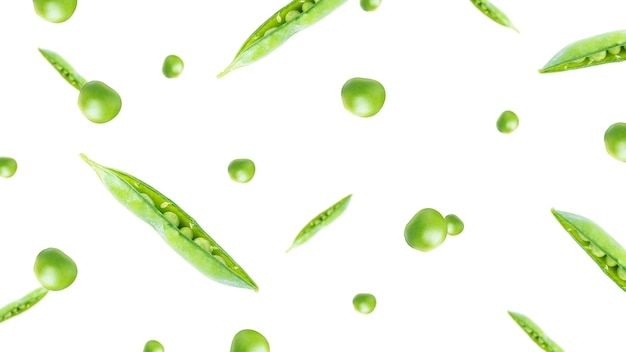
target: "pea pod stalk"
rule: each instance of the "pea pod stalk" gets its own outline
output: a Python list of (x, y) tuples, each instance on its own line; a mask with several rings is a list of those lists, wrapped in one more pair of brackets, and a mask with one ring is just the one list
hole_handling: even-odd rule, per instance
[(24, 312), (33, 306), (44, 298), (48, 292), (47, 288), (39, 287), (29, 293), (25, 296), (1, 308), (0, 309), (0, 322), (7, 320)]
[(82, 159), (89, 164), (99, 177), (103, 184), (121, 204), (145, 222), (152, 226), (171, 248), (202, 273), (211, 279), (220, 283), (231, 286), (252, 289), (258, 292), (258, 287), (248, 274), (199, 226), (195, 220), (168, 198), (141, 180), (124, 172), (100, 165), (81, 154)]

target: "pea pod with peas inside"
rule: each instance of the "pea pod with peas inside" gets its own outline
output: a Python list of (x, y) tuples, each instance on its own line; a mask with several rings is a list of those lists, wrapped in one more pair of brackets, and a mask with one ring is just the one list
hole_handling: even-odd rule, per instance
[(188, 262), (210, 279), (229, 286), (252, 289), (258, 292), (258, 287), (252, 279), (198, 224), (195, 220), (168, 198), (144, 182), (124, 172), (100, 165), (81, 154), (82, 159), (89, 164), (99, 177), (103, 184), (121, 204), (145, 222), (152, 226), (168, 245)]
[(475, 7), (477, 8), (484, 14), (495, 22), (501, 25), (512, 29), (519, 33), (519, 30), (514, 26), (510, 20), (500, 9), (495, 6), (488, 0), (471, 0)]
[(304, 29), (314, 24), (332, 12), (348, 0), (293, 0), (274, 14), (252, 33), (244, 43), (233, 60), (226, 69), (217, 76), (218, 78), (222, 77), (233, 70), (250, 64), (264, 57), (288, 40), (291, 36)]
[(563, 352), (563, 349), (548, 337), (539, 326), (534, 323), (531, 319), (526, 316), (519, 313), (509, 311), (508, 313), (511, 317), (527, 334), (535, 343), (545, 351), (550, 352)]

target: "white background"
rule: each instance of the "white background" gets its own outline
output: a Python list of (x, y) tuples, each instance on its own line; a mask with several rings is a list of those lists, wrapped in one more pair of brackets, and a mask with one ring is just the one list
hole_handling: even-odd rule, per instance
[[(36, 16), (31, 1), (4, 1), (1, 8), (0, 155), (14, 157), (20, 165), (14, 177), (0, 181), (0, 305), (11, 302), (39, 286), (31, 270), (37, 253), (46, 247), (57, 247), (72, 257), (80, 270), (73, 286), (50, 294), (30, 311), (0, 324), (0, 351), (141, 351), (146, 340), (158, 339), (168, 352), (229, 351), (232, 336), (241, 329), (254, 329), (265, 335), (274, 351), (539, 351), (507, 314), (508, 309), (528, 315), (567, 351), (612, 351), (623, 345), (624, 292), (605, 276), (550, 215), (550, 207), (585, 215), (626, 245), (625, 165), (609, 157), (604, 149), (603, 134), (612, 123), (625, 121), (624, 96), (626, 65), (618, 63), (544, 76), (537, 72), (562, 46), (589, 36), (625, 28), (624, 3), (614, 0), (496, 1), (496, 5), (509, 16), (521, 34), (492, 22), (467, 1), (384, 1), (376, 12), (367, 13), (352, 0), (260, 61), (217, 79), (249, 34), (286, 2), (282, 0), (199, 1), (81, 0), (71, 20), (53, 25)], [(81, 152), (99, 163), (125, 171), (149, 183), (183, 207), (258, 282), (259, 292), (223, 286), (206, 278), (172, 251), (150, 227), (130, 213), (107, 192), (94, 172), (78, 157)], [(122, 112), (108, 124), (95, 125), (82, 116), (76, 104), (78, 94), (36, 50), (40, 47), (60, 53), (86, 79), (104, 81), (123, 96)], [(406, 245), (402, 229), (416, 212), (427, 207), (462, 217), (466, 230), (427, 254)], [(343, 109), (339, 90), (352, 77), (375, 78), (385, 86), (388, 98), (379, 114), (364, 120)], [(294, 237), (312, 217), (349, 193), (354, 195), (345, 213), (306, 244), (285, 254)], [(228, 179), (227, 164), (235, 158), (251, 158), (258, 170), (250, 184), (238, 184)], [(356, 314), (350, 300), (360, 291), (375, 294), (379, 305), (371, 315)], [(178, 79), (166, 79), (161, 73), (162, 60), (170, 53), (182, 57), (186, 69)], [(515, 110), (521, 121), (513, 135), (499, 134), (494, 123), (503, 110)]]

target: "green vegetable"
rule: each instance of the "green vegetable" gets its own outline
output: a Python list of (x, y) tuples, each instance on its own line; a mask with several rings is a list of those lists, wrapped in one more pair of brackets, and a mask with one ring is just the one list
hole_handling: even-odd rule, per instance
[(626, 123), (619, 122), (612, 125), (606, 130), (604, 137), (604, 141), (606, 150), (608, 154), (619, 161), (626, 162)]
[(288, 40), (291, 36), (304, 29), (316, 23), (348, 0), (318, 0), (314, 1), (293, 0), (270, 17), (256, 30), (252, 34), (244, 43), (229, 66), (216, 77), (222, 77), (233, 70), (250, 64), (264, 57)]
[(305, 226), (299, 233), (294, 240), (291, 246), (287, 250), (287, 252), (305, 243), (324, 227), (331, 223), (343, 213), (347, 207), (350, 201), (352, 195), (350, 194), (339, 201), (318, 215)]
[(375, 11), (380, 5), (382, 0), (360, 0), (360, 4), (361, 8), (365, 11)]
[(385, 102), (386, 94), (385, 90), (382, 84), (375, 80), (364, 78), (351, 78), (343, 86), (341, 92), (342, 101), (345, 109), (357, 116), (364, 117), (370, 117), (378, 113)]
[(248, 159), (234, 159), (228, 166), (228, 173), (231, 179), (236, 182), (241, 183), (246, 183), (250, 181), (253, 177), (255, 173), (255, 165), (253, 161)]
[(145, 345), (143, 351), (144, 352), (164, 352), (164, 348), (162, 344), (159, 342), (155, 340), (149, 340)]
[(165, 77), (170, 78), (175, 78), (179, 76), (182, 72), (184, 68), (184, 64), (181, 58), (175, 55), (170, 55), (165, 58), (162, 68), (162, 71)]
[(356, 311), (363, 314), (369, 314), (375, 309), (376, 305), (376, 299), (374, 295), (367, 293), (361, 293), (354, 296), (353, 301), (353, 305)]
[(17, 170), (17, 163), (13, 158), (7, 157), (0, 157), (0, 177), (7, 178), (9, 178), (13, 176)]
[(499, 132), (507, 134), (511, 133), (516, 130), (519, 124), (519, 120), (517, 115), (514, 112), (506, 110), (499, 117), (496, 123), (496, 126)]
[(405, 240), (410, 247), (425, 252), (432, 250), (436, 248), (443, 243), (447, 235), (447, 226), (446, 221), (442, 215), (437, 211), (431, 208), (424, 208), (416, 213), (413, 217), (407, 224), (404, 231)]
[(459, 234), (463, 231), (464, 227), (464, 223), (463, 222), (457, 215), (453, 214), (449, 214), (444, 217), (447, 227), (447, 234), (453, 236), (455, 236)]
[(60, 291), (70, 286), (74, 281), (77, 275), (77, 267), (74, 261), (68, 256), (60, 250), (55, 248), (48, 248), (39, 253), (35, 261), (34, 268), (34, 272), (41, 285), (47, 289), (53, 291)]
[(0, 308), (0, 323), (8, 319), (18, 315), (24, 312), (33, 306), (46, 296), (48, 291), (45, 287), (41, 287), (32, 291), (25, 296), (5, 306)]
[(64, 79), (74, 87), (79, 90), (88, 82), (81, 76), (80, 76), (70, 64), (58, 54), (52, 51), (40, 48), (39, 51), (46, 59), (57, 71)]
[(230, 352), (269, 352), (270, 350), (269, 344), (266, 338), (261, 334), (254, 330), (246, 329), (238, 332), (233, 338), (231, 346)]
[(121, 98), (117, 92), (105, 84), (99, 81), (90, 81), (83, 86), (80, 90), (78, 101), (79, 107), (84, 116), (94, 123), (105, 123), (115, 118), (120, 111), (122, 106)]
[[(169, 246), (192, 265), (206, 276), (215, 281), (231, 286), (258, 290), (257, 285), (239, 265), (199, 226), (195, 220), (168, 198), (144, 182), (124, 172), (102, 166), (88, 159), (85, 155), (81, 154), (82, 159), (89, 164), (99, 177), (103, 184), (121, 204), (141, 219), (153, 227)], [(209, 247), (201, 246), (198, 242), (207, 241)], [(192, 231), (193, 239), (188, 237), (188, 231)], [(170, 215), (164, 215), (171, 212), (176, 218)], [(183, 231), (185, 227), (191, 229)]]
[(539, 326), (534, 323), (531, 319), (521, 314), (509, 311), (508, 313), (511, 317), (528, 335), (535, 343), (545, 351), (550, 352), (563, 352), (563, 349), (559, 346), (546, 335)]
[(33, 0), (33, 3), (35, 11), (40, 17), (49, 22), (56, 23), (60, 23), (68, 20), (73, 14), (77, 5), (77, 0)]
[(491, 4), (489, 0), (471, 0), (472, 3), (484, 14), (491, 19), (497, 23), (501, 25), (512, 29), (519, 33), (519, 30), (515, 27), (507, 16), (499, 9), (495, 5)]

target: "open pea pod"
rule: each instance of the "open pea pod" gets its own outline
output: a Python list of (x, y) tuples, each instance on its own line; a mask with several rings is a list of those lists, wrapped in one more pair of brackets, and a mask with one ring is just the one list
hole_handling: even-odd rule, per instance
[(258, 286), (244, 270), (199, 226), (195, 220), (168, 198), (144, 182), (124, 172), (102, 166), (89, 159), (85, 155), (81, 154), (82, 159), (94, 169), (103, 184), (121, 204), (155, 229), (168, 245), (187, 261), (206, 276), (220, 283), (231, 286), (252, 289), (258, 292)]
[(479, 9), (483, 14), (491, 19), (495, 22), (503, 26), (510, 28), (519, 33), (519, 31), (513, 24), (506, 14), (494, 5), (488, 0), (471, 0), (475, 7)]
[(274, 14), (252, 33), (242, 46), (233, 60), (226, 69), (217, 76), (219, 78), (225, 75), (234, 69), (248, 65), (264, 57), (288, 40), (291, 36), (304, 29), (314, 24), (343, 4), (348, 0), (293, 0)]
[(582, 216), (552, 209), (552, 213), (558, 221), (580, 247), (591, 257), (607, 276), (613, 280), (622, 290), (626, 291), (626, 250), (597, 224), (590, 220)]
[(29, 293), (25, 296), (17, 300), (12, 302), (5, 306), (0, 308), (0, 323), (8, 319), (18, 315), (24, 312), (33, 306), (44, 298), (49, 291), (43, 287), (39, 287)]
[(48, 50), (39, 48), (39, 51), (44, 57), (55, 69), (65, 80), (77, 89), (80, 90), (87, 82), (83, 77), (79, 75), (76, 71), (65, 59), (55, 52)]
[(508, 313), (511, 317), (527, 334), (535, 343), (545, 351), (550, 352), (563, 352), (563, 349), (547, 336), (540, 327), (536, 324), (529, 318), (522, 314), (510, 311)]

